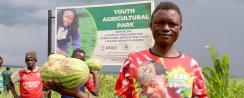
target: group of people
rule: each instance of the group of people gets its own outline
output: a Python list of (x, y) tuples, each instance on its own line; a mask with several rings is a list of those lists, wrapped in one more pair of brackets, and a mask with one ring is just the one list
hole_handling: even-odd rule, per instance
[[(6, 93), (8, 93), (10, 88), (9, 89), (10, 77), (12, 73), (10, 70), (10, 66), (6, 66), (6, 70), (2, 72), (2, 74), (0, 76), (0, 93), (8, 94)], [(0, 70), (1, 70), (3, 62), (3, 59), (0, 55)]]
[[(182, 15), (179, 7), (175, 4), (171, 2), (165, 1), (167, 2), (161, 2), (153, 11), (150, 23), (150, 27), (154, 40), (154, 44), (151, 48), (135, 52), (129, 54), (128, 59), (124, 63), (118, 75), (117, 80), (115, 86), (115, 94), (123, 98), (137, 98), (146, 96), (148, 98), (207, 98), (207, 95), (205, 83), (200, 66), (197, 63), (193, 58), (177, 50), (174, 46), (174, 44), (178, 38), (182, 29)], [(19, 71), (13, 74), (11, 78), (12, 84), (18, 81), (20, 82), (20, 94), (21, 98), (39, 98), (43, 95), (42, 89), (44, 85), (47, 90), (51, 89), (58, 92), (63, 95), (62, 98), (70, 98), (66, 96), (72, 96), (76, 98), (90, 98), (95, 97), (83, 92), (85, 85), (93, 95), (98, 96), (99, 88), (99, 76), (97, 71), (91, 71), (91, 76), (86, 84), (76, 89), (67, 89), (63, 88), (60, 84), (53, 81), (48, 81), (47, 83), (43, 84), (39, 74), (40, 68), (34, 64), (37, 62), (36, 53), (34, 52), (27, 52), (26, 55), (25, 60), (27, 67), (19, 70)], [(76, 49), (73, 53), (72, 57), (77, 58), (81, 60), (85, 60), (85, 54), (82, 50)], [(65, 20), (70, 19), (74, 20), (75, 14), (71, 11), (63, 11), (64, 18), (66, 14), (71, 14), (72, 17), (69, 17)], [(17, 98), (18, 96), (12, 86), (15, 86), (11, 84), (10, 88), (15, 96)], [(72, 29), (66, 25), (62, 25), (65, 27), (57, 29), (63, 30), (67, 30)], [(65, 45), (62, 49), (67, 52), (67, 47)], [(70, 24), (73, 22), (62, 23), (65, 24)], [(60, 35), (60, 40), (62, 40), (62, 36)], [(143, 90), (137, 89), (139, 88)]]
[[(12, 74), (11, 73), (9, 69), (11, 68), (7, 67), (6, 68), (7, 71), (3, 71), (3, 76), (9, 77), (7, 78), (9, 79), (4, 79), (2, 80), (2, 77), (0, 77), (0, 83), (1, 81), (7, 81), (5, 82), (1, 82), (4, 83), (4, 86), (0, 84), (0, 90), (3, 91), (3, 87), (5, 87), (8, 91), (10, 89), (14, 97), (15, 98), (43, 98), (43, 97), (48, 95), (51, 89), (57, 91), (62, 94), (61, 98), (77, 98), (73, 95), (68, 93), (75, 92), (72, 90), (67, 90), (57, 83), (53, 84), (55, 82), (48, 82), (45, 84), (42, 79), (40, 75), (41, 68), (40, 67), (36, 65), (37, 60), (37, 56), (35, 51), (30, 51), (26, 53), (25, 58), (26, 67), (20, 69)], [(90, 74), (88, 80), (85, 84), (75, 90), (76, 92), (80, 92), (82, 96), (93, 98), (93, 96), (98, 96), (99, 94), (99, 72), (91, 69)], [(72, 58), (76, 58), (84, 61), (85, 59), (85, 52), (82, 50), (78, 49), (73, 51)], [(16, 83), (19, 82), (19, 87), (20, 95), (17, 94), (16, 89), (14, 84)], [(88, 90), (92, 95), (88, 94), (89, 93), (84, 93), (85, 89), (86, 87)], [(4, 59), (0, 58), (0, 64), (2, 65), (3, 60)]]

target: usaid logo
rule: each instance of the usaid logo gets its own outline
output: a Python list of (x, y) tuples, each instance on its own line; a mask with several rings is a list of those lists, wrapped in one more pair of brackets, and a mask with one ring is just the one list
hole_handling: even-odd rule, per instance
[(102, 46), (102, 50), (104, 51), (109, 50), (114, 50), (118, 49), (118, 46), (116, 45), (112, 45), (110, 46)]

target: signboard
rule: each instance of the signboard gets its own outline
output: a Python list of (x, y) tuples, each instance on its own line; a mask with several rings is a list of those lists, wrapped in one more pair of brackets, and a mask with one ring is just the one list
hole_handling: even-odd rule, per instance
[(100, 59), (103, 63), (103, 65), (121, 65), (128, 56), (129, 52), (136, 51), (151, 47), (153, 43), (153, 40), (149, 25), (152, 10), (154, 7), (154, 1), (144, 1), (142, 2), (137, 2), (125, 3), (102, 5), (82, 6), (64, 7), (60, 7), (56, 8), (56, 31), (55, 29), (56, 37), (55, 35), (56, 43), (56, 52), (66, 54), (70, 56), (72, 53), (72, 51), (79, 48), (85, 51), (88, 58), (95, 58)]

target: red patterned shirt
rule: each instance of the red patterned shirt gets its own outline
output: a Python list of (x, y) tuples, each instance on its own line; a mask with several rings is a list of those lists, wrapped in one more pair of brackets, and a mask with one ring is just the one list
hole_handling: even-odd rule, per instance
[(140, 95), (137, 89), (139, 87), (136, 81), (137, 77), (137, 70), (138, 66), (144, 62), (148, 61), (148, 60), (157, 62), (159, 63), (167, 69), (168, 87), (168, 91), (169, 95), (173, 98), (189, 98), (194, 97), (203, 98), (207, 98), (205, 83), (200, 67), (194, 59), (184, 54), (178, 57), (173, 57), (165, 58), (157, 56), (151, 54), (149, 50), (138, 51), (140, 52), (131, 53), (128, 58), (124, 63), (119, 73), (115, 88), (115, 93), (120, 96), (124, 98), (139, 98)]

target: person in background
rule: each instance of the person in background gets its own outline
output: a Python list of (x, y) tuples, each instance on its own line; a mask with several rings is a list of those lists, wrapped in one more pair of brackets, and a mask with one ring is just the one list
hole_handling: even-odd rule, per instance
[[(82, 86), (80, 87), (80, 91), (83, 92), (85, 91), (85, 87), (87, 88), (89, 92), (93, 94), (94, 96), (98, 96), (99, 94), (99, 75), (98, 71), (92, 70), (90, 70), (90, 73), (92, 74), (90, 74), (88, 79), (86, 83)], [(72, 58), (76, 58), (81, 60), (84, 61), (85, 61), (85, 52), (83, 50), (79, 49), (75, 50), (74, 50), (72, 54)], [(74, 98), (70, 96), (66, 96), (62, 95), (61, 98)]]
[(168, 74), (167, 79), (168, 77), (168, 83), (167, 87), (170, 98), (207, 98), (207, 95), (205, 83), (202, 73), (201, 68), (195, 60), (191, 57), (183, 53), (178, 51), (174, 46), (174, 44), (178, 38), (179, 35), (182, 29), (182, 15), (179, 7), (173, 2), (166, 1), (160, 3), (154, 10), (151, 17), (150, 26), (154, 40), (154, 44), (151, 48), (131, 53), (128, 58), (123, 65), (118, 75), (115, 87), (115, 94), (124, 98), (137, 98), (141, 95), (138, 90), (137, 75), (137, 70), (140, 65), (141, 64), (149, 60), (160, 63), (167, 69)]
[(62, 10), (58, 11), (57, 20), (57, 47), (56, 52), (59, 54), (66, 55), (67, 57), (67, 54), (69, 46), (69, 42), (72, 41), (72, 46), (73, 50), (80, 49), (80, 33), (78, 32), (79, 22), (79, 18), (76, 13), (74, 9), (60, 9)]
[[(90, 70), (91, 75), (90, 73), (88, 80), (84, 86), (83, 87), (85, 86), (88, 90), (90, 92), (94, 95), (97, 96), (99, 95), (99, 75), (98, 71), (94, 70)], [(83, 50), (79, 49), (78, 49), (74, 51), (73, 50), (72, 58), (75, 58), (85, 61), (85, 52)]]
[[(15, 98), (42, 98), (44, 94), (43, 93), (43, 81), (40, 75), (40, 66), (39, 68), (36, 64), (37, 60), (36, 52), (34, 51), (30, 51), (26, 53), (25, 58), (26, 67), (20, 69), (13, 74), (11, 76), (11, 82), (10, 89), (12, 92)], [(20, 87), (20, 95), (21, 96), (17, 95), (14, 85), (15, 82), (19, 82)]]
[[(1, 75), (0, 76), (0, 95), (2, 93), (4, 89), (3, 86), (3, 79)], [(1, 70), (3, 62), (3, 59), (0, 55), (0, 72), (3, 70)]]
[(144, 95), (148, 98), (170, 98), (167, 89), (167, 85), (168, 81), (166, 75), (166, 68), (165, 70), (164, 66), (157, 62), (151, 61), (147, 61), (143, 63), (138, 67), (137, 74), (140, 86), (142, 89), (142, 93), (141, 97), (145, 96)]
[(4, 70), (2, 74), (3, 78), (4, 89), (4, 93), (5, 91), (7, 95), (8, 94), (10, 87), (9, 87), (11, 80), (10, 78), (12, 73), (10, 70), (10, 66), (6, 66), (6, 70), (5, 71)]

